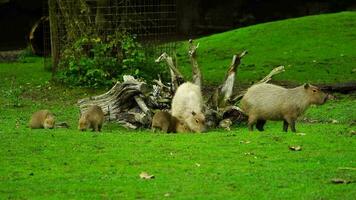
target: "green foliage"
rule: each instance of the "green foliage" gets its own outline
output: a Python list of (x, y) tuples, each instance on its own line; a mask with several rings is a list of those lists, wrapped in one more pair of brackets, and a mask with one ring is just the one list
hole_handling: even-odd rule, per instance
[(154, 74), (148, 70), (152, 66), (149, 62), (144, 49), (140, 43), (132, 36), (127, 34), (118, 33), (109, 36), (105, 39), (95, 36), (84, 36), (76, 41), (65, 49), (60, 61), (60, 71), (58, 78), (62, 81), (69, 84), (87, 87), (92, 87), (96, 88), (104, 86), (112, 86), (112, 84), (121, 79), (122, 75), (129, 74), (138, 77), (143, 77), (152, 78)]

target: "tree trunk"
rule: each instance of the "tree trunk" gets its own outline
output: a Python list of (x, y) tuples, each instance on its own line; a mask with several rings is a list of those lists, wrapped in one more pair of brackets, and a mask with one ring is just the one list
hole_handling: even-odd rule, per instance
[(53, 76), (56, 72), (58, 67), (59, 59), (59, 40), (58, 27), (57, 12), (57, 5), (56, 0), (48, 0), (49, 12), (50, 32), (51, 49), (52, 69), (52, 74)]

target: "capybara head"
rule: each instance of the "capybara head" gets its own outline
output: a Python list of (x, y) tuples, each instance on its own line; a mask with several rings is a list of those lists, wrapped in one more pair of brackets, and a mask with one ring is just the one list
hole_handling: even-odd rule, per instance
[(204, 132), (206, 128), (205, 127), (205, 118), (204, 114), (200, 112), (198, 113), (197, 113), (193, 111), (186, 121), (187, 125), (188, 125), (189, 129), (195, 132)]
[(46, 129), (53, 129), (55, 124), (55, 120), (53, 116), (51, 115), (47, 115), (44, 121), (43, 127)]
[(324, 104), (328, 98), (328, 94), (325, 93), (321, 91), (318, 87), (310, 85), (311, 84), (304, 84), (304, 89), (305, 89), (307, 94), (309, 98), (309, 102), (313, 104)]
[(178, 133), (184, 133), (191, 132), (191, 131), (187, 125), (183, 122), (181, 121), (177, 121), (176, 124), (175, 131)]
[(91, 128), (88, 126), (90, 126), (89, 122), (86, 117), (85, 115), (82, 115), (79, 120), (78, 125), (78, 129), (81, 131), (87, 131), (85, 130)]

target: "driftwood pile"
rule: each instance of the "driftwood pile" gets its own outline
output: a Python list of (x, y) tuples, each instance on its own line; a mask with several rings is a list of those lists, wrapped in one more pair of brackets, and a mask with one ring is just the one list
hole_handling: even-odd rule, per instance
[[(123, 82), (117, 82), (109, 91), (104, 94), (79, 100), (78, 103), (81, 113), (85, 112), (90, 105), (99, 105), (103, 110), (107, 121), (115, 121), (126, 127), (134, 129), (141, 127), (146, 128), (150, 127), (152, 117), (155, 111), (160, 110), (169, 110), (171, 106), (171, 101), (175, 92), (179, 85), (187, 81), (180, 72), (178, 68), (174, 63), (172, 57), (164, 53), (156, 59), (156, 62), (166, 62), (169, 68), (171, 77), (171, 82), (165, 84), (159, 79), (154, 81), (151, 90), (145, 81), (136, 79), (131, 76), (124, 76)], [(233, 96), (233, 89), (237, 70), (242, 58), (247, 54), (247, 50), (233, 56), (231, 64), (228, 69), (223, 83), (209, 96), (202, 97), (206, 99), (205, 106), (206, 124), (210, 129), (219, 126), (228, 129), (231, 124), (245, 120), (245, 117), (239, 108), (235, 105), (242, 97), (244, 92)], [(192, 82), (196, 84), (202, 88), (202, 77), (196, 56), (196, 51), (200, 44), (194, 45), (192, 40), (189, 40), (190, 47), (188, 52), (192, 67)], [(259, 82), (268, 82), (274, 75), (284, 71), (284, 67), (280, 66), (271, 71), (272, 72)]]

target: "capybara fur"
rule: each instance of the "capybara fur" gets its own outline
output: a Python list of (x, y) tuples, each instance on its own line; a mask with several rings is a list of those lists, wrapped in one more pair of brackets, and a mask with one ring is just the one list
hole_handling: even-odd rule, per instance
[(256, 124), (256, 128), (260, 131), (263, 131), (263, 127), (267, 120), (272, 120), (276, 121), (283, 120), (283, 130), (287, 131), (289, 125), (293, 132), (296, 132), (295, 123), (298, 117), (303, 114), (306, 109), (312, 104), (322, 105), (328, 98), (328, 94), (324, 93), (317, 87), (307, 84), (291, 89), (287, 89), (273, 84), (262, 83), (251, 86), (247, 91), (241, 101), (241, 108), (248, 117), (248, 126), (250, 131), (254, 130), (252, 125)]
[(78, 129), (82, 131), (86, 131), (86, 130), (91, 128), (93, 132), (94, 131), (99, 131), (100, 133), (104, 120), (104, 114), (101, 108), (102, 107), (100, 107), (96, 105), (92, 105), (84, 114), (82, 114), (79, 120), (79, 122)]
[(32, 114), (29, 124), (29, 127), (33, 129), (39, 129), (41, 128), (50, 129), (54, 128), (55, 123), (55, 119), (53, 114), (48, 110), (40, 110)]
[(157, 130), (157, 129), (167, 133), (176, 133), (189, 132), (190, 130), (184, 122), (182, 122), (175, 117), (173, 116), (169, 113), (165, 111), (157, 111), (153, 117), (152, 122), (152, 126), (151, 126), (153, 131)]
[(205, 116), (202, 111), (203, 105), (203, 101), (200, 87), (190, 82), (186, 82), (179, 86), (177, 89), (172, 101), (172, 115), (177, 118), (183, 122), (188, 126), (191, 131), (196, 132), (201, 132), (205, 131)]

